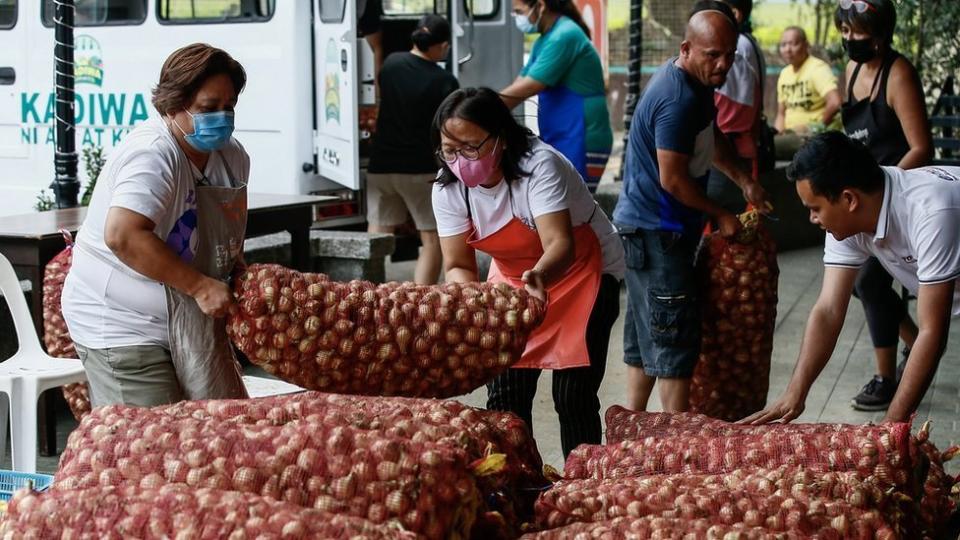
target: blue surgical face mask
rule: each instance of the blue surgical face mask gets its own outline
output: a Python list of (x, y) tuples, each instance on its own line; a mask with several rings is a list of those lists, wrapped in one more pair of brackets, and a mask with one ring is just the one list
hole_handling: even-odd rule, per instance
[(174, 122), (183, 134), (186, 141), (189, 145), (198, 151), (208, 153), (215, 151), (223, 147), (230, 139), (234, 130), (234, 112), (220, 111), (194, 114), (186, 111), (193, 119), (194, 132), (190, 134), (185, 133), (178, 123)]
[(516, 28), (525, 34), (531, 34), (538, 33), (539, 29), (538, 30), (539, 16), (537, 22), (531, 22), (529, 19), (529, 15), (516, 13), (514, 15)]

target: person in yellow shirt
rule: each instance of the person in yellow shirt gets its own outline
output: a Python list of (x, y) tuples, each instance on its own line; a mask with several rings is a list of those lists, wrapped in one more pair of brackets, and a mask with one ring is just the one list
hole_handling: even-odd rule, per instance
[(779, 155), (789, 159), (806, 138), (824, 129), (841, 129), (839, 112), (842, 100), (837, 84), (837, 79), (826, 62), (809, 54), (809, 46), (805, 31), (801, 28), (792, 25), (783, 32), (779, 46), (781, 56), (787, 64), (780, 74), (777, 85), (778, 95), (778, 111), (774, 126), (780, 134), (776, 142)]

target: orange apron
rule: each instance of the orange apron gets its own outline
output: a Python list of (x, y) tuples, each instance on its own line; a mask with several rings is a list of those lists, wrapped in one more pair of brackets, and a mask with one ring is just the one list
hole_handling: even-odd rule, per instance
[[(563, 277), (547, 288), (548, 304), (544, 321), (529, 337), (521, 359), (513, 368), (561, 369), (590, 366), (590, 362), (586, 342), (586, 329), (600, 286), (602, 266), (602, 249), (589, 221), (573, 228), (575, 259)], [(531, 269), (543, 255), (541, 240), (536, 230), (530, 228), (514, 216), (509, 223), (491, 235), (479, 240), (475, 238), (475, 229), (468, 235), (467, 244), (490, 255), (492, 260), (488, 277), (488, 282), (502, 282), (522, 289), (524, 285), (520, 278), (524, 272)]]

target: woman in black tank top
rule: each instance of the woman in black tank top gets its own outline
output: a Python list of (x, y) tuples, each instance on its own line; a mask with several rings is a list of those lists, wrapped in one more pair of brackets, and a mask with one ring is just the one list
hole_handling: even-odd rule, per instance
[[(891, 0), (841, 0), (835, 13), (835, 25), (842, 35), (844, 48), (850, 58), (846, 71), (846, 100), (841, 109), (844, 130), (848, 136), (865, 144), (880, 165), (909, 169), (927, 165), (932, 157), (932, 140), (921, 83), (915, 69), (908, 60), (891, 48), (896, 22), (895, 9)], [(897, 296), (892, 287), (892, 279), (876, 258), (871, 258), (862, 267), (855, 286), (855, 294), (862, 300), (877, 360), (878, 373), (852, 401), (852, 407), (862, 410), (885, 410), (894, 395), (904, 361), (897, 367), (897, 347), (900, 336), (904, 339), (907, 352), (916, 338), (918, 330), (908, 313), (904, 301)]]
[(843, 38), (844, 48), (851, 59), (847, 66), (845, 82), (847, 97), (842, 107), (842, 120), (846, 134), (866, 145), (880, 165), (909, 169), (926, 165), (932, 157), (932, 140), (922, 87), (915, 68), (907, 59), (891, 48), (896, 16), (891, 0), (849, 0), (850, 8), (838, 7), (835, 22)]
[(887, 100), (887, 86), (892, 65), (901, 57), (896, 51), (890, 50), (882, 60), (879, 73), (874, 75), (869, 95), (857, 100), (854, 96), (854, 87), (864, 64), (856, 64), (850, 79), (846, 85), (848, 89), (846, 102), (842, 105), (842, 117), (846, 134), (851, 137), (866, 144), (877, 162), (882, 165), (897, 165), (909, 151), (910, 147), (898, 116)]

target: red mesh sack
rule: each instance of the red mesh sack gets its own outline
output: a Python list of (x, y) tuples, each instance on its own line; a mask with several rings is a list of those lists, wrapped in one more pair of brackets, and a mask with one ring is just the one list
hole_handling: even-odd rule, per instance
[(864, 512), (857, 522), (858, 529), (844, 516), (839, 516), (831, 520), (831, 525), (810, 534), (793, 531), (773, 531), (761, 526), (750, 527), (742, 523), (727, 524), (717, 519), (705, 518), (685, 519), (648, 516), (637, 518), (621, 517), (602, 522), (576, 523), (555, 529), (524, 535), (522, 540), (577, 540), (600, 539), (604, 540), (637, 539), (678, 540), (703, 539), (744, 540), (790, 540), (816, 538), (822, 540), (836, 540), (846, 538), (889, 540), (897, 538), (896, 533), (884, 526), (881, 517), (874, 512)]
[(54, 489), (65, 490), (115, 486), (137, 486), (147, 490), (171, 483), (256, 494), (333, 513), (360, 517), (383, 516), (383, 520), (399, 520), (407, 529), (431, 538), (466, 537), (481, 510), (478, 492), (464, 452), (448, 446), (402, 439), (345, 426), (316, 424), (295, 420), (280, 426), (258, 425), (176, 418), (141, 408), (112, 406), (114, 413), (110, 418), (88, 415), (70, 437), (55, 478)]
[(449, 444), (462, 448), (472, 461), (492, 454), (505, 454), (510, 474), (517, 476), (525, 487), (540, 487), (547, 483), (542, 474), (543, 464), (535, 442), (521, 419), (512, 413), (477, 409), (456, 401), (418, 398), (359, 396), (310, 392), (254, 399), (230, 400), (185, 401), (151, 410), (178, 418), (230, 420), (248, 424), (282, 425), (294, 420), (333, 425), (344, 425), (406, 439)]
[(736, 239), (726, 239), (716, 232), (705, 237), (698, 259), (705, 284), (705, 300), (703, 304), (701, 353), (692, 378), (690, 393), (690, 410), (726, 420), (738, 420), (764, 408), (769, 385), (769, 374), (776, 316), (778, 275), (779, 271), (776, 258), (776, 246), (771, 236), (759, 222), (756, 211), (751, 211), (740, 218), (746, 222), (743, 231)]
[(255, 363), (282, 379), (305, 388), (336, 393), (418, 397), (447, 397), (470, 393), (519, 360), (530, 332), (543, 320), (544, 304), (524, 291), (504, 284), (479, 283), (420, 286), (409, 283), (374, 284), (357, 280), (346, 283), (332, 282), (323, 274), (300, 273), (277, 265), (251, 265), (234, 287), (240, 306), (229, 318), (227, 329), (235, 345)]
[(855, 472), (833, 472), (818, 474), (796, 467), (782, 467), (777, 469), (738, 470), (720, 475), (658, 475), (608, 480), (589, 479), (560, 482), (542, 495), (536, 503), (536, 523), (540, 528), (550, 529), (578, 522), (599, 522), (621, 517), (656, 517), (692, 519), (705, 518), (725, 524), (764, 528), (772, 532), (797, 532), (807, 536), (831, 528), (834, 520), (843, 515), (850, 530), (881, 526), (902, 535), (915, 528), (906, 519), (912, 500), (880, 488), (875, 482), (860, 479)]
[(599, 522), (575, 523), (562, 527), (524, 535), (520, 540), (611, 540), (632, 539), (685, 540), (690, 538), (766, 540), (782, 539), (793, 540), (805, 537), (800, 534), (787, 534), (771, 532), (761, 527), (747, 528), (743, 526), (731, 526), (718, 523), (706, 518), (700, 518), (692, 520), (648, 516), (639, 518), (621, 517)]
[[(63, 231), (68, 246), (47, 263), (45, 268), (42, 288), (43, 322), (44, 329), (43, 340), (48, 354), (54, 357), (76, 359), (77, 355), (62, 314), (61, 299), (64, 282), (72, 264), (72, 239), (68, 233)], [(91, 410), (87, 383), (75, 383), (63, 386), (63, 394), (75, 418), (79, 420)]]
[[(730, 423), (691, 413), (652, 413), (631, 411), (620, 406), (613, 406), (606, 412), (607, 442), (612, 443), (649, 437), (672, 437), (688, 435), (697, 435), (707, 437), (745, 436), (760, 435), (774, 429), (782, 433), (841, 433), (853, 427), (845, 424), (809, 424), (795, 423), (762, 425), (758, 426)], [(942, 453), (928, 440), (930, 426), (928, 422), (921, 427), (916, 436), (911, 436), (907, 442), (908, 451), (913, 459), (918, 481), (923, 483), (920, 507), (920, 526), (924, 534), (930, 535), (940, 531), (956, 508), (955, 502), (949, 495), (956, 480), (946, 473), (943, 466), (944, 461), (953, 457), (956, 450), (950, 449)], [(873, 426), (882, 435), (885, 428), (881, 426)], [(869, 430), (872, 426), (860, 426)]]
[(96, 488), (38, 493), (22, 490), (13, 497), (7, 510), (7, 517), (0, 525), (0, 537), (9, 538), (93, 538), (106, 540), (216, 538), (232, 540), (278, 538), (290, 539), (343, 538), (361, 538), (375, 540), (420, 538), (416, 534), (402, 530), (374, 512), (368, 519), (330, 513), (273, 500), (253, 494), (169, 484), (151, 489), (142, 489), (135, 486)]
[(752, 436), (768, 434), (773, 430), (783, 434), (844, 433), (851, 429), (874, 428), (884, 432), (886, 428), (868, 425), (859, 426), (847, 424), (813, 423), (766, 424), (762, 425), (740, 424), (720, 420), (701, 414), (685, 412), (677, 413), (656, 413), (640, 411), (634, 411), (616, 405), (609, 408), (605, 414), (606, 432), (606, 440), (608, 444), (651, 437), (659, 438), (686, 435), (709, 437)]
[(944, 463), (954, 458), (960, 451), (960, 446), (954, 446), (941, 453), (929, 439), (930, 422), (926, 422), (921, 427), (916, 438), (919, 444), (920, 450), (929, 461), (929, 469), (923, 487), (923, 492), (920, 503), (920, 519), (926, 533), (935, 537), (941, 532), (955, 512), (957, 505), (952, 494), (958, 481), (945, 472)]
[[(463, 450), (477, 474), (477, 485), (488, 506), (502, 514), (506, 528), (517, 531), (522, 523), (532, 520), (533, 502), (540, 489), (548, 483), (542, 473), (543, 464), (534, 441), (522, 420), (513, 414), (472, 408), (455, 401), (412, 398), (386, 398), (305, 392), (301, 394), (242, 400), (186, 401), (163, 407), (154, 407), (152, 411), (173, 417), (236, 422), (240, 424), (282, 425), (298, 419), (311, 424), (339, 425), (372, 431), (390, 437), (449, 445)], [(121, 419), (109, 408), (102, 408), (92, 413), (103, 418), (101, 422), (109, 427), (106, 417), (113, 416), (114, 421)], [(89, 440), (80, 445), (93, 443)]]
[(856, 470), (862, 477), (873, 476), (884, 486), (893, 486), (911, 496), (917, 496), (925, 476), (923, 459), (913, 450), (908, 423), (890, 423), (876, 426), (838, 426), (838, 431), (814, 432), (793, 431), (792, 424), (773, 424), (743, 427), (759, 432), (732, 436), (720, 436), (681, 433), (673, 437), (651, 436), (605, 446), (583, 445), (574, 450), (567, 459), (564, 473), (568, 479), (599, 478), (621, 478), (653, 474), (688, 473), (723, 473), (742, 468), (774, 468), (786, 465), (802, 466), (816, 472)]

